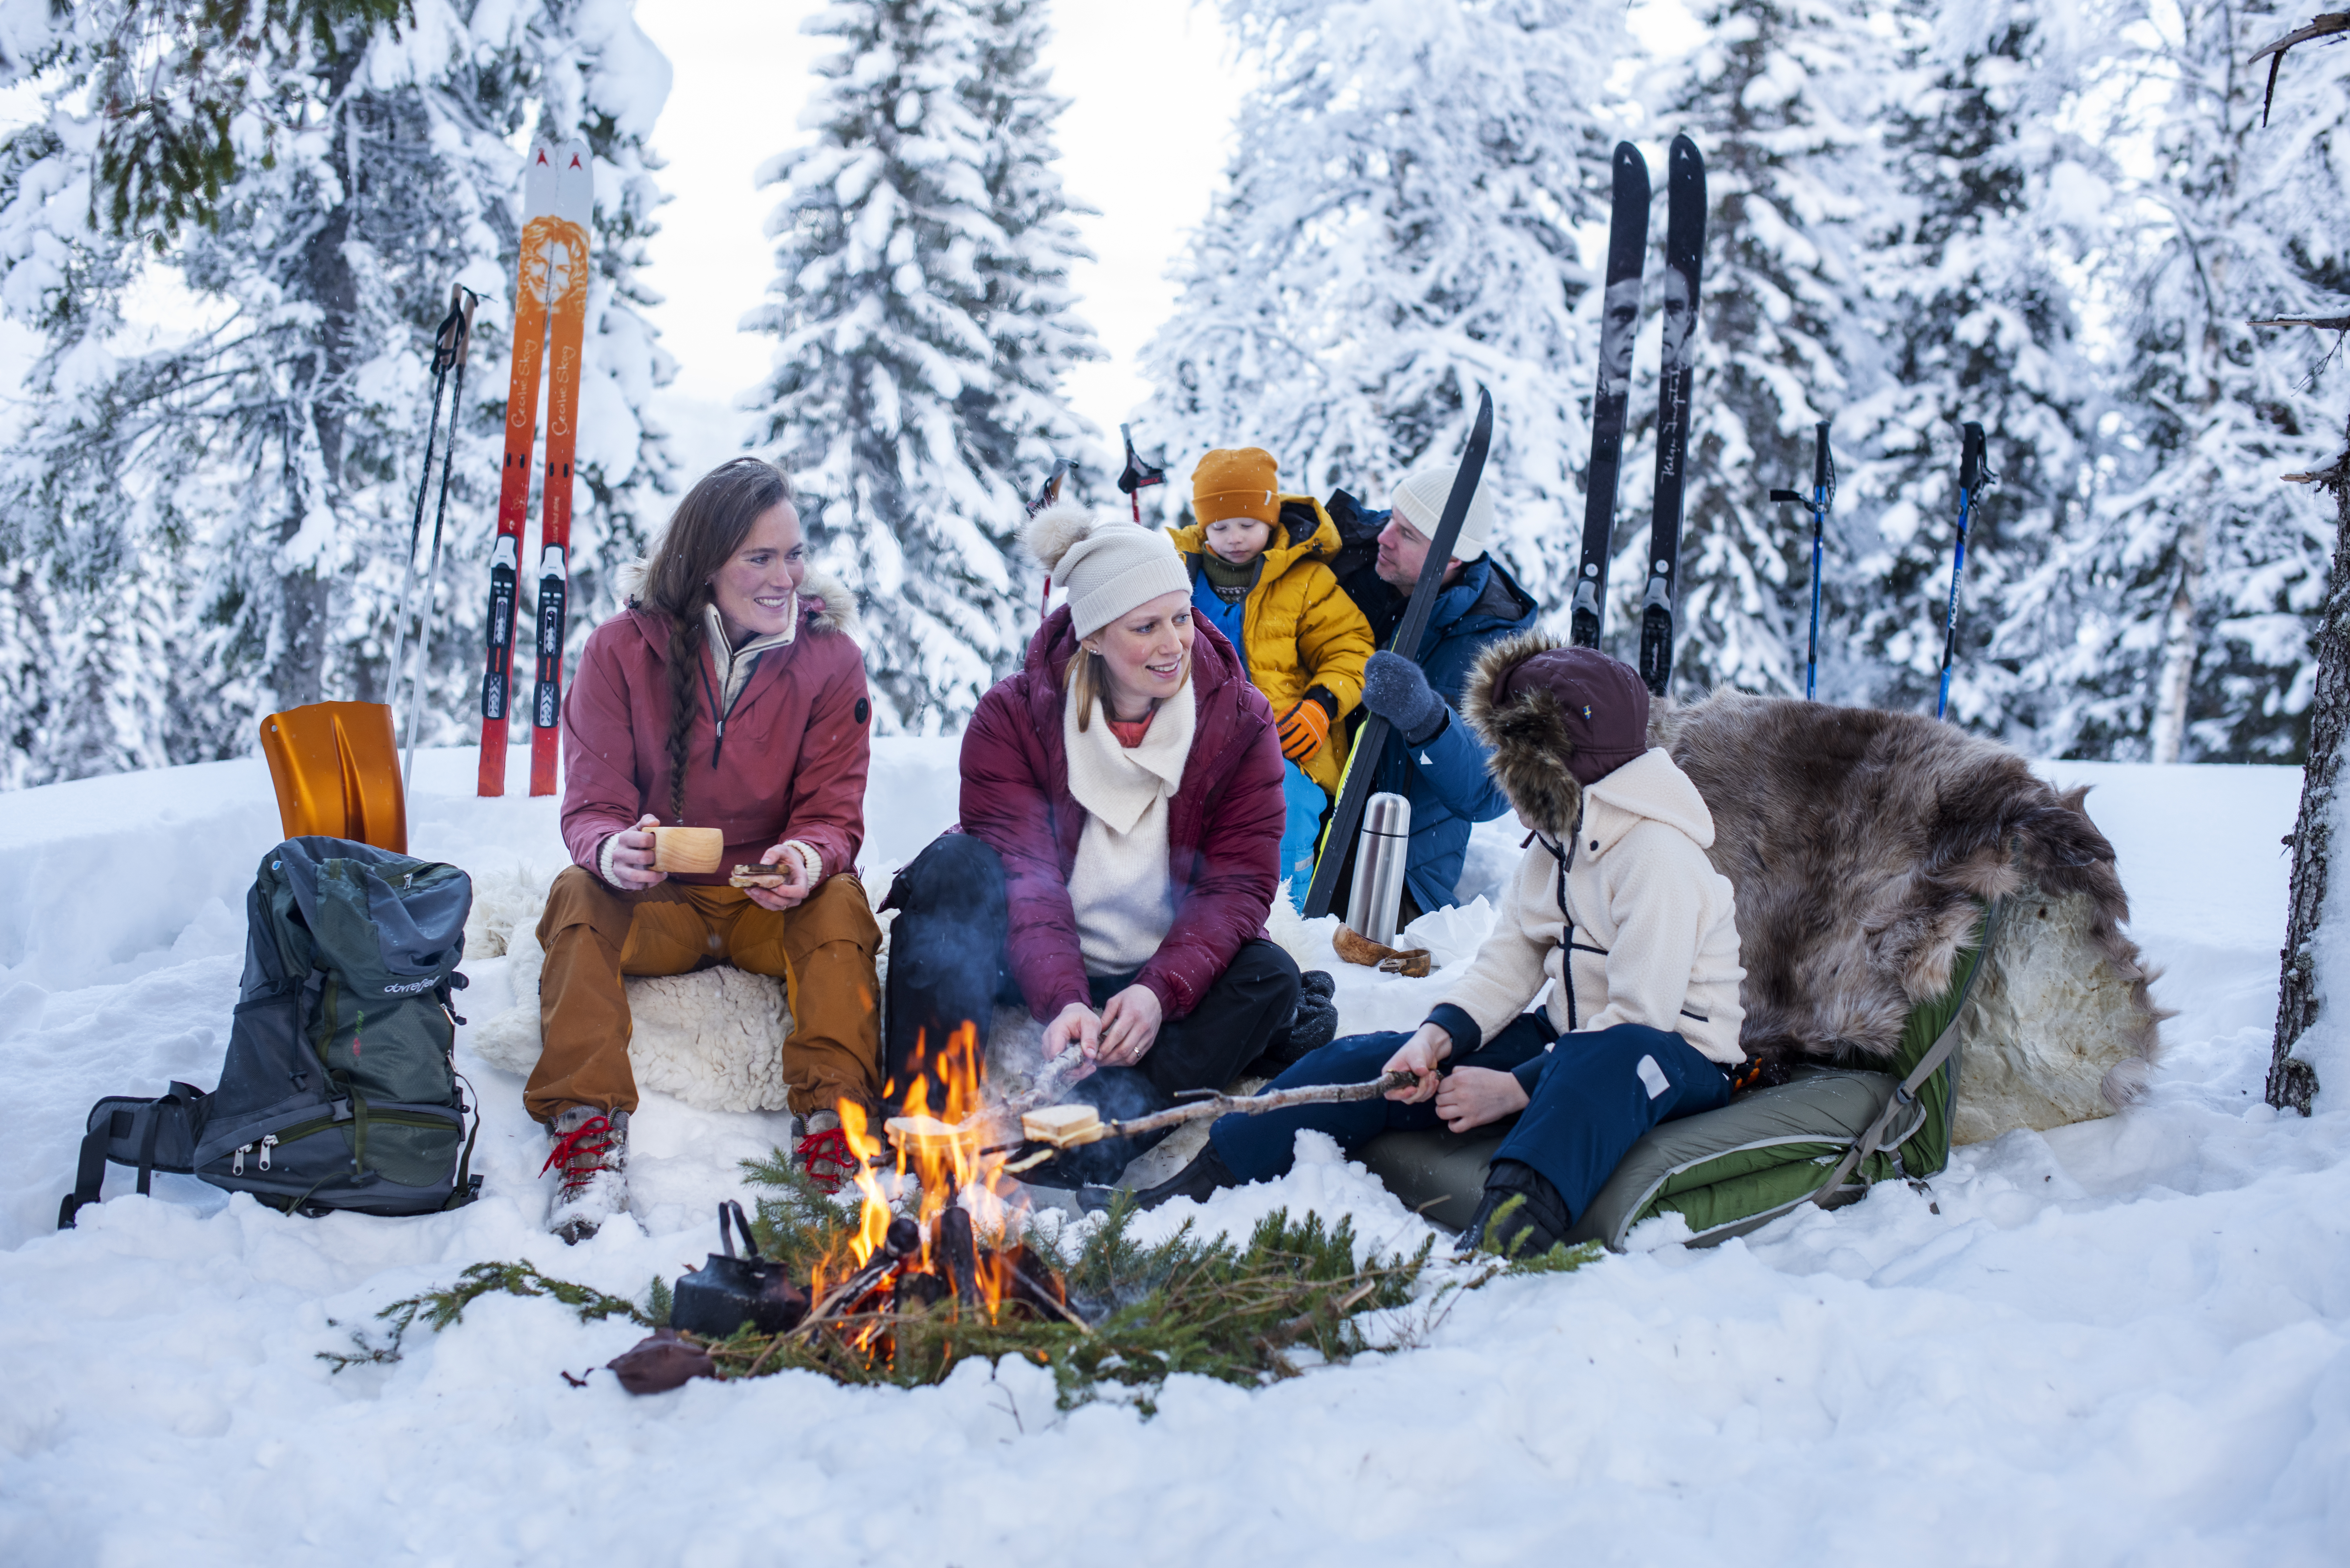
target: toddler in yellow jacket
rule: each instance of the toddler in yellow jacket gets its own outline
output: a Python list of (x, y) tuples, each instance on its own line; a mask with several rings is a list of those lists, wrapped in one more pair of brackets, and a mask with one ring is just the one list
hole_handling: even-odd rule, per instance
[(1194, 613), (1222, 633), (1240, 653), (1252, 682), (1267, 697), (1276, 718), (1284, 758), (1287, 808), (1280, 872), (1301, 908), (1310, 880), (1321, 819), (1338, 784), (1342, 761), (1330, 737), (1359, 701), (1364, 668), (1375, 648), (1371, 629), (1326, 563), (1341, 547), (1337, 528), (1312, 496), (1280, 494), (1276, 461), (1261, 448), (1210, 451), (1192, 474), (1194, 523), (1173, 535), (1192, 574)]

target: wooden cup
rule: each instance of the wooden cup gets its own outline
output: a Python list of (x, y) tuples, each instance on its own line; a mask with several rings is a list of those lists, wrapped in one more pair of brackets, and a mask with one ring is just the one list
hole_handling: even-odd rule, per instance
[(714, 873), (722, 862), (724, 847), (723, 833), (720, 829), (685, 826), (659, 826), (651, 830), (655, 837), (654, 869), (664, 873), (705, 874)]

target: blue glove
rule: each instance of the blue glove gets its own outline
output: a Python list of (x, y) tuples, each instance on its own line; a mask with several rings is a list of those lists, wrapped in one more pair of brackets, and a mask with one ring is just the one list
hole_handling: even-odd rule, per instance
[(1387, 719), (1409, 746), (1419, 746), (1433, 737), (1449, 715), (1449, 710), (1417, 663), (1395, 652), (1383, 650), (1373, 654), (1366, 665), (1362, 692), (1362, 704), (1372, 712)]

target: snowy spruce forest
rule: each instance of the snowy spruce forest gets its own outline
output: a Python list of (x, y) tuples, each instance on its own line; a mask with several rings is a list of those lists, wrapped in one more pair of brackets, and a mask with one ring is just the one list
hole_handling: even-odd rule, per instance
[[(1896, 707), (1930, 705), (1942, 649), (1962, 420), (1984, 424), (1998, 480), (1977, 514), (1961, 594), (1957, 717), (2036, 756), (2101, 760), (2300, 761), (2333, 526), (2329, 499), (2282, 478), (2332, 461), (2350, 403), (2328, 335), (2251, 322), (2334, 311), (2350, 281), (2350, 209), (2340, 149), (2350, 50), (2298, 50), (2264, 126), (2255, 49), (2300, 18), (2260, 0), (1737, 0), (1690, 6), (1685, 49), (1641, 48), (1611, 0), (1222, 0), (1221, 24), (1248, 76), (1222, 182), (1179, 250), (1177, 305), (1144, 351), (1136, 437), (1176, 478), (1146, 499), (1173, 522), (1192, 459), (1213, 445), (1263, 444), (1292, 488), (1383, 501), (1411, 464), (1458, 446), (1480, 381), (1495, 394), (1502, 555), (1562, 628), (1583, 509), (1612, 145), (1634, 138), (1658, 171), (1671, 134), (1695, 138), (1711, 172), (1677, 683), (1800, 693), (1811, 587), (1807, 525), (1767, 491), (1809, 482), (1813, 422), (1832, 417), (1839, 483), (1826, 556), (1822, 697)], [(596, 217), (568, 649), (617, 604), (615, 579), (690, 479), (654, 404), (679, 368), (650, 319), (665, 285), (646, 256), (666, 201), (659, 123), (672, 74), (624, 0), (282, 0), (265, 47), (190, 67), (161, 5), (5, 0), (0, 10), (8, 127), (0, 159), (0, 304), (24, 370), (0, 416), (0, 787), (250, 754), (257, 715), (323, 698), (383, 699), (430, 402), (432, 336), (454, 279), (485, 295), (460, 415), (449, 552), (429, 618), (428, 744), (472, 735), (508, 354), (504, 319), (529, 141), (583, 136), (595, 151)], [(1105, 353), (1070, 281), (1089, 207), (1057, 171), (1064, 95), (1116, 86), (1055, 80), (1039, 59), (1052, 20), (1045, 0), (840, 0), (806, 22), (826, 49), (814, 80), (782, 78), (764, 171), (773, 280), (741, 319), (772, 342), (772, 371), (741, 396), (743, 440), (789, 470), (823, 561), (860, 592), (883, 731), (951, 735), (1035, 625), (1038, 573), (1015, 546), (1021, 499), (1061, 455), (1090, 499), (1116, 505), (1117, 434), (1078, 416), (1064, 379)], [(1611, 638), (1631, 635), (1653, 468), (1659, 274), (1652, 261), (1617, 530)], [(141, 184), (120, 130), (221, 112), (207, 193), (177, 206)]]

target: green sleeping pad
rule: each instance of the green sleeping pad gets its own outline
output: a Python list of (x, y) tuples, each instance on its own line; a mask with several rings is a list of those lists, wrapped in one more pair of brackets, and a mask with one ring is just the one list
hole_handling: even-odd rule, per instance
[[(1816, 1195), (1957, 1020), (1999, 920), (1996, 909), (1989, 913), (1985, 940), (1958, 954), (1948, 990), (1912, 1010), (1894, 1060), (1866, 1068), (1844, 1065), (1798, 1068), (1790, 1082), (1740, 1096), (1727, 1107), (1661, 1125), (1637, 1142), (1567, 1238), (1621, 1251), (1629, 1230), (1644, 1220), (1676, 1211), (1687, 1220), (1693, 1244), (1708, 1245), (1758, 1228)], [(1508, 1132), (1504, 1125), (1463, 1135), (1441, 1131), (1386, 1133), (1366, 1144), (1357, 1156), (1405, 1204), (1455, 1231), (1467, 1223), (1481, 1196), (1487, 1167)], [(1830, 1205), (1859, 1198), (1877, 1180), (1936, 1175), (1947, 1166), (1959, 1060), (1953, 1048), (1879, 1135), (1879, 1147), (1856, 1165), (1830, 1199)]]

